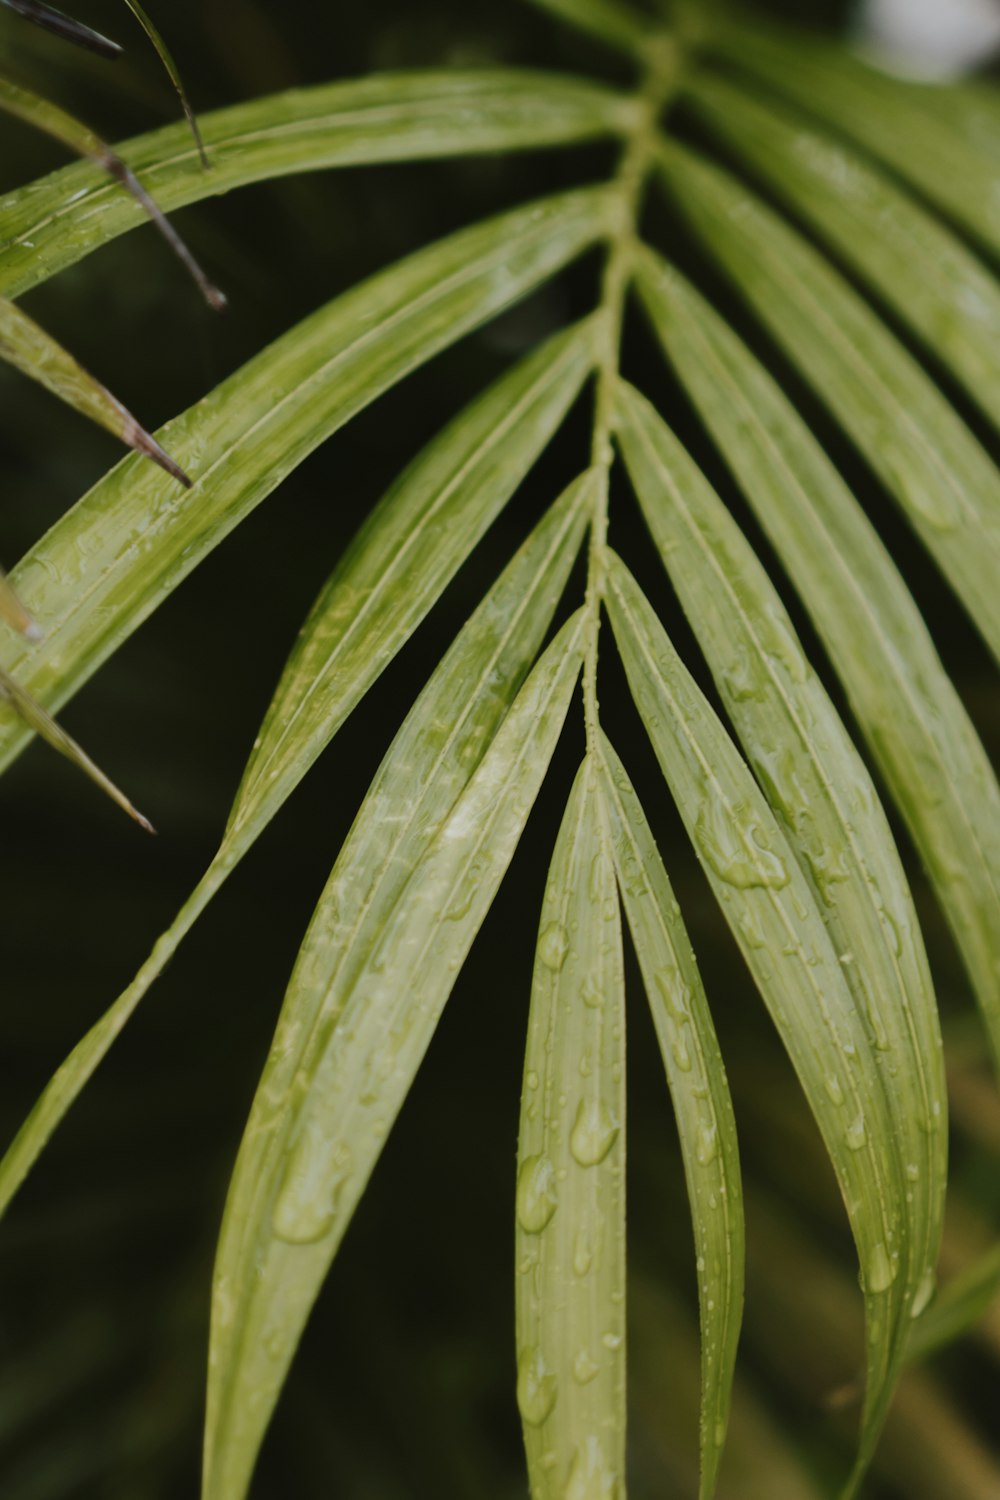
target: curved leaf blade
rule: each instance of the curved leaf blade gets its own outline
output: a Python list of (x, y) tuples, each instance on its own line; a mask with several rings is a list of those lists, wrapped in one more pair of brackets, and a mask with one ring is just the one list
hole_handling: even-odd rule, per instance
[(1000, 368), (996, 353), (1000, 337), (1000, 284), (980, 259), (955, 235), (884, 174), (832, 137), (808, 128), (801, 118), (768, 101), (767, 106), (722, 80), (700, 73), (690, 81), (687, 92), (700, 118), (762, 176), (772, 190), (799, 212), (919, 335), (933, 355), (948, 366), (990, 418), (1000, 426)]
[[(566, 714), (579, 672), (583, 623), (579, 613), (568, 622), (536, 665), (479, 763), (399, 893), (366, 935), (371, 946), (348, 991), (337, 999), (333, 1024), (323, 1027), (309, 1058), (308, 1074), (296, 1089), (296, 1116), (279, 1182), (269, 1204), (270, 1226), (257, 1240), (253, 1275), (231, 1285), (221, 1263), (213, 1305), (216, 1355), (236, 1338), (233, 1369), (216, 1369), (216, 1393), (206, 1449), (203, 1492), (217, 1500), (241, 1500), (271, 1411), (311, 1305), (431, 1039), (459, 969), (496, 894), (538, 792)], [(269, 1113), (283, 1102), (271, 1099)]]
[(203, 168), (209, 170), (210, 164), (206, 154), (197, 119), (186, 92), (176, 63), (161, 34), (144, 8), (137, 0), (124, 0), (126, 4), (136, 18), (155, 49), (176, 92), (196, 146)]
[(660, 1047), (676, 1119), (694, 1231), (701, 1331), (700, 1497), (707, 1500), (714, 1494), (728, 1426), (744, 1290), (744, 1226), (741, 1177), (734, 1114), (723, 1062), (695, 957), (660, 854), (626, 770), (608, 740), (602, 736), (597, 764), (599, 785), (611, 834), (617, 878)]
[[(598, 85), (543, 72), (484, 70), (385, 74), (366, 79), (295, 90), (203, 115), (200, 123), (213, 171), (205, 175), (185, 126), (173, 125), (130, 140), (120, 150), (165, 211), (273, 177), (334, 167), (458, 156), (568, 144), (621, 134), (635, 121), (634, 102)], [(0, 261), (0, 293), (14, 298), (144, 220), (141, 210), (91, 165), (73, 165), (5, 196)]]
[[(272, 1211), (289, 1138), (316, 1103), (301, 1085), (313, 1072), (408, 884), (485, 754), (540, 649), (582, 538), (592, 481), (586, 474), (547, 513), (460, 633), (408, 715), (374, 779), (320, 899), (298, 957), (231, 1180), (216, 1259), (206, 1442), (210, 1452), (223, 1445), (231, 1407), (263, 1358), (260, 1348), (243, 1343), (238, 1289), (249, 1287), (255, 1262), (272, 1236)], [(293, 1318), (285, 1329), (285, 1367), (290, 1362), (301, 1327)], [(267, 1382), (280, 1381), (281, 1371), (266, 1361)]]
[[(915, 1317), (930, 1298), (940, 1246), (947, 1169), (946, 1098), (942, 1046), (933, 986), (910, 891), (886, 819), (867, 770), (800, 645), (791, 620), (760, 562), (719, 498), (648, 400), (623, 382), (617, 395), (618, 438), (650, 532), (706, 659), (727, 713), (811, 889), (876, 1054), (879, 1082), (892, 1123), (891, 1148), (897, 1153), (901, 1178), (913, 1181), (904, 1201), (900, 1246), (891, 1268), (902, 1275), (902, 1299)], [(837, 1074), (830, 1074), (826, 1089), (843, 1093)]]
[(711, 307), (677, 271), (651, 255), (639, 267), (638, 286), (664, 348), (795, 585), (840, 678), (872, 754), (917, 847), (968, 970), (998, 1070), (1000, 1066), (1000, 972), (996, 960), (1000, 935), (1000, 788), (969, 716), (938, 656), (920, 611), (882, 542), (829, 458), (776, 382)]
[(587, 321), (553, 337), (463, 411), (413, 462), (370, 515), (320, 594), (288, 660), (251, 753), (230, 817), (226, 838), (239, 842), (270, 805), (281, 801), (425, 615), (534, 464), (578, 394), (593, 361), (593, 326)]
[(516, 1280), (517, 1392), (533, 1500), (562, 1500), (567, 1495), (611, 1495), (622, 1492), (625, 1472), (625, 1006), (620, 912), (610, 840), (591, 757), (581, 767), (568, 802), (550, 866), (536, 948), (521, 1103), (516, 1204)]
[(128, 446), (145, 455), (187, 487), (191, 486), (190, 479), (121, 403), (42, 328), (13, 303), (0, 297), (0, 358), (43, 386), (74, 409), (106, 429)]
[(909, 1184), (891, 1147), (893, 1124), (879, 1076), (879, 1064), (807, 880), (745, 763), (672, 647), (656, 615), (619, 558), (609, 558), (607, 606), (632, 693), (694, 848), (792, 1061), (841, 1187), (862, 1269), (868, 1331), (865, 1411), (851, 1492), (870, 1457), (894, 1387), (910, 1322), (901, 1279), (895, 1272)]
[[(432, 245), (344, 294), (291, 330), (160, 432), (163, 440), (196, 479), (193, 489), (178, 497), (154, 471), (127, 460), (113, 470), (43, 537), (11, 575), (12, 585), (45, 629), (45, 639), (29, 652), (15, 641), (2, 643), (0, 658), (35, 696), (52, 708), (65, 701), (194, 567), (321, 442), (414, 368), (550, 276), (604, 232), (607, 198), (601, 190), (583, 190), (527, 206)], [(22, 749), (27, 736), (11, 726), (0, 726), (0, 769)], [(579, 336), (578, 379), (586, 370), (585, 340)]]
[(829, 408), (902, 509), (995, 655), (1000, 659), (1000, 607), (995, 579), (1000, 575), (1000, 472), (941, 392), (868, 305), (806, 241), (733, 178), (686, 149), (671, 144), (665, 155), (664, 179), (710, 251)]

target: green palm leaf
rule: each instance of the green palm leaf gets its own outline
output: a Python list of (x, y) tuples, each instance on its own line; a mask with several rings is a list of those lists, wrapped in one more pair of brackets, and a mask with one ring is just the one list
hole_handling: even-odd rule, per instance
[(568, 1494), (613, 1495), (623, 1489), (625, 1466), (625, 1019), (620, 911), (609, 835), (593, 761), (585, 759), (569, 799), (551, 863), (536, 948), (521, 1103), (516, 1201), (517, 1387), (532, 1493), (536, 1500), (560, 1500)]
[[(848, 1493), (853, 1493), (869, 1462), (901, 1362), (909, 1323), (910, 1295), (898, 1273), (910, 1185), (899, 1156), (885, 1148), (893, 1139), (893, 1121), (880, 1076), (879, 1054), (847, 983), (811, 886), (745, 764), (674, 651), (656, 616), (622, 562), (611, 560), (607, 606), (634, 697), (695, 850), (794, 1065), (839, 1180), (859, 1253), (868, 1327), (866, 1400), (859, 1453)], [(942, 1121), (928, 1120), (928, 1128), (941, 1128)]]
[[(42, 702), (55, 707), (66, 700), (218, 542), (323, 440), (415, 367), (551, 275), (604, 231), (607, 199), (599, 190), (565, 194), (509, 213), (424, 250), (348, 292), (292, 330), (162, 431), (161, 437), (196, 480), (192, 490), (180, 496), (152, 471), (140, 470), (129, 459), (117, 467), (54, 526), (11, 575), (12, 584), (45, 629), (45, 640), (28, 654), (15, 642), (6, 643), (2, 661)], [(552, 348), (534, 377), (552, 377), (551, 397), (540, 395), (542, 443), (582, 380), (589, 362), (588, 339), (580, 330)], [(26, 743), (23, 730), (0, 725), (0, 762), (7, 763)]]
[[(465, 786), (420, 855), (410, 846), (414, 861), (402, 890), (389, 890), (361, 940), (368, 952), (349, 956), (352, 984), (334, 998), (334, 1012), (316, 1034), (296, 1090), (307, 1084), (298, 1118), (280, 1123), (289, 1141), (273, 1198), (258, 1197), (256, 1222), (241, 1223), (239, 1198), (232, 1201), (215, 1284), (214, 1315), (215, 1359), (205, 1461), (205, 1492), (220, 1500), (241, 1500), (265, 1426), (310, 1306), (427, 1047), (461, 965), (507, 869), (558, 738), (580, 668), (582, 621), (579, 614), (569, 621), (539, 661)], [(305, 951), (300, 981), (306, 983), (336, 909), (322, 902)], [(443, 690), (452, 696), (456, 685), (439, 678), (399, 744), (405, 755), (417, 733), (436, 737), (424, 714)], [(465, 640), (448, 666), (482, 667), (483, 649)], [(238, 1258), (242, 1275), (230, 1282), (228, 1246), (245, 1235)], [(295, 978), (288, 1012), (299, 1004)], [(254, 1271), (245, 1275), (248, 1254)]]
[[(947, 1164), (945, 1081), (935, 996), (910, 892), (875, 788), (820, 681), (808, 663), (777, 592), (727, 510), (658, 414), (633, 387), (620, 387), (618, 435), (651, 534), (707, 660), (725, 709), (813, 894), (876, 1054), (901, 1176), (914, 1184), (906, 1195), (899, 1267), (910, 1312), (917, 1317), (931, 1296), (940, 1243)], [(837, 1073), (826, 1082), (838, 1092)]]
[[(839, 47), (781, 30), (728, 22), (709, 33), (708, 47), (778, 93), (791, 99), (875, 155), (995, 252), (1000, 248), (1000, 210), (995, 189), (997, 166), (995, 104), (993, 111), (958, 89), (946, 90), (885, 77)], [(981, 116), (985, 112), (988, 122), (984, 130)]]
[(1000, 610), (995, 581), (1000, 572), (1000, 473), (948, 401), (873, 311), (817, 252), (737, 181), (684, 148), (671, 144), (665, 157), (664, 178), (716, 258), (829, 407), (893, 495), (996, 656), (1000, 659)]
[[(201, 169), (196, 150), (183, 124), (162, 128), (123, 145), (121, 151), (165, 212), (263, 180), (317, 169), (553, 146), (624, 133), (636, 118), (636, 105), (630, 100), (590, 82), (525, 71), (484, 70), (376, 75), (366, 79), (292, 91), (201, 116), (202, 133), (213, 164), (210, 176)], [(0, 293), (15, 298), (110, 240), (144, 222), (142, 209), (91, 165), (71, 166), (5, 197), (0, 255)]]
[(674, 1107), (693, 1222), (700, 1313), (702, 1358), (700, 1427), (701, 1493), (705, 1500), (714, 1494), (727, 1426), (743, 1299), (744, 1241), (742, 1190), (733, 1109), (719, 1047), (695, 958), (663, 864), (635, 792), (613, 747), (603, 738), (598, 763), (599, 784), (612, 838), (618, 881), (656, 1030)]
[(665, 348), (799, 592), (840, 677), (868, 745), (919, 850), (969, 972), (998, 1066), (1000, 1070), (1000, 988), (995, 959), (1000, 923), (1000, 789), (969, 715), (940, 661), (921, 614), (881, 541), (822, 448), (776, 383), (728, 327), (677, 271), (650, 256), (641, 267), (638, 285)]
[(698, 114), (778, 195), (811, 224), (925, 342), (930, 352), (948, 366), (991, 419), (1000, 426), (1000, 381), (996, 353), (1000, 330), (1000, 284), (983, 263), (960, 239), (860, 155), (828, 135), (809, 129), (800, 117), (770, 103), (766, 106), (727, 83), (702, 73), (688, 88)]

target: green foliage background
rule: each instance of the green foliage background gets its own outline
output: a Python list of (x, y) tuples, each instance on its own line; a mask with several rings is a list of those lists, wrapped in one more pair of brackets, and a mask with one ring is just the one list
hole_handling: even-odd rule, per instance
[[(0, 1236), (0, 1488), (6, 1500), (154, 1500), (196, 1492), (211, 1261), (228, 1174), (305, 922), (381, 755), (415, 693), (539, 510), (578, 470), (590, 416), (579, 408), (423, 628), (394, 662), (191, 935), (24, 1188)], [(463, 402), (545, 334), (593, 306), (599, 266), (595, 254), (379, 400), (302, 465), (181, 587), (64, 711), (63, 720), (161, 830), (147, 842), (57, 758), (36, 746), (0, 782), (4, 843), (0, 1128), (10, 1138), (58, 1061), (134, 972), (205, 866), (294, 634), (345, 542), (397, 472)], [(526, 1492), (514, 1389), (512, 1198), (521, 1068), (537, 915), (558, 821), (583, 744), (573, 716), (542, 798), (320, 1299), (262, 1454), (254, 1496), (507, 1498)], [(231, 298), (228, 319), (213, 319), (150, 230), (131, 233), (29, 295), (24, 304), (153, 429), (338, 290), (453, 229), (548, 191), (606, 175), (618, 148), (611, 146), (325, 173), (252, 188), (178, 213), (177, 224)], [(659, 776), (610, 649), (602, 659), (602, 712), (643, 791), (702, 966), (734, 1092), (748, 1183), (749, 1290), (741, 1378), (775, 1424), (734, 1443), (720, 1495), (794, 1500), (842, 1473), (854, 1408), (840, 1431), (823, 1398), (855, 1380), (862, 1347), (858, 1299), (838, 1301), (854, 1285), (853, 1250), (814, 1127), (673, 810), (654, 792)], [(319, 7), (306, 0), (177, 0), (159, 19), (200, 110), (290, 86), (401, 66), (493, 63), (574, 68), (614, 79), (616, 64), (597, 48), (525, 7), (472, 0)], [(694, 1493), (697, 1459), (696, 1307), (688, 1214), (661, 1063), (644, 1005), (630, 1004), (631, 1491), (635, 1500)], [(935, 1370), (940, 1385), (913, 1384), (889, 1433), (872, 1500), (1000, 1493), (1000, 1470), (989, 1456), (1000, 1341), (949, 1350)], [(9, 566), (117, 457), (113, 441), (27, 383), (0, 368), (0, 555)], [(957, 1071), (953, 1157), (957, 1258), (986, 1240), (999, 1208), (1000, 1105), (990, 1091), (964, 980), (919, 868), (909, 865)], [(174, 116), (175, 101), (139, 36), (114, 69), (34, 35), (0, 13), (0, 37), (29, 79), (115, 140)], [(783, 372), (889, 540), (989, 749), (1000, 751), (1000, 710), (987, 654), (915, 542), (812, 400)], [(766, 549), (636, 318), (627, 338), (625, 370), (660, 400), (766, 557)], [(611, 536), (656, 601), (677, 644), (691, 639), (619, 477)], [(0, 123), (0, 195), (65, 159), (50, 143), (7, 121)], [(118, 5), (94, 0), (85, 18), (115, 36), (127, 31)], [(919, 1435), (938, 1435), (956, 1467), (936, 1476)], [(681, 264), (699, 264), (699, 252), (655, 206)], [(723, 287), (718, 301), (752, 343), (767, 345)], [(806, 646), (813, 636), (791, 601)]]

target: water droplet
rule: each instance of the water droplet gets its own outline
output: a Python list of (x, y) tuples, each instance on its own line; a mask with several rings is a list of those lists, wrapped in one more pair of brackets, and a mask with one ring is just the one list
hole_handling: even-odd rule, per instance
[(516, 1393), (518, 1406), (525, 1423), (531, 1426), (541, 1426), (555, 1407), (558, 1393), (557, 1377), (548, 1371), (540, 1350), (536, 1348), (529, 1348), (522, 1352), (518, 1360), (518, 1369)]
[(676, 1065), (679, 1070), (686, 1073), (691, 1070), (692, 1063), (690, 1054), (682, 1038), (676, 1038), (670, 1047)]
[(873, 1249), (866, 1270), (865, 1290), (871, 1293), (878, 1294), (887, 1291), (894, 1281), (896, 1274), (896, 1267), (888, 1252), (884, 1243), (880, 1242)]
[(602, 1100), (582, 1099), (579, 1104), (570, 1138), (570, 1149), (576, 1161), (586, 1167), (597, 1165), (606, 1158), (619, 1134), (620, 1125), (608, 1107)]
[(918, 1164), (914, 1163), (907, 1163), (905, 1170), (907, 1178), (910, 1182), (915, 1182), (919, 1180), (920, 1172)]
[(615, 1332), (609, 1331), (602, 1336), (602, 1344), (609, 1350), (614, 1351), (621, 1347), (623, 1341), (621, 1335)]
[(592, 1358), (586, 1349), (581, 1349), (578, 1353), (574, 1362), (573, 1375), (576, 1382), (580, 1385), (586, 1385), (596, 1377), (599, 1372), (599, 1366)]
[(866, 1139), (866, 1127), (863, 1114), (860, 1111), (845, 1133), (845, 1142), (849, 1150), (858, 1151), (864, 1146)]
[(604, 991), (599, 982), (589, 975), (582, 984), (580, 992), (582, 1001), (588, 1008), (598, 1009), (602, 1006), (604, 999)]
[(278, 1237), (291, 1244), (311, 1244), (323, 1238), (332, 1229), (336, 1216), (338, 1200), (350, 1167), (350, 1152), (342, 1143), (331, 1144), (314, 1121), (309, 1121), (302, 1130), (287, 1159), (280, 1182), (273, 1212), (273, 1230)]
[(516, 1194), (516, 1209), (518, 1221), (526, 1233), (536, 1234), (541, 1232), (553, 1217), (557, 1204), (557, 1190), (553, 1163), (546, 1155), (534, 1155), (526, 1158), (519, 1169)]
[(697, 1159), (700, 1165), (707, 1166), (714, 1160), (718, 1153), (718, 1135), (716, 1125), (713, 1121), (710, 1125), (704, 1125), (700, 1128), (697, 1151)]
[(539, 1076), (536, 1071), (532, 1070), (525, 1075), (525, 1084), (528, 1089), (532, 1091), (536, 1090), (539, 1086)]
[(620, 1476), (608, 1469), (600, 1439), (595, 1435), (590, 1435), (578, 1447), (574, 1455), (565, 1487), (562, 1493), (562, 1500), (620, 1500), (622, 1489)]
[(840, 1082), (836, 1075), (830, 1074), (824, 1080), (824, 1087), (831, 1102), (836, 1106), (841, 1106), (845, 1100)]
[(931, 1300), (936, 1289), (936, 1278), (933, 1268), (928, 1268), (920, 1282), (914, 1296), (910, 1313), (911, 1318), (917, 1318), (924, 1312)]
[(709, 798), (700, 806), (695, 829), (695, 840), (702, 856), (719, 878), (738, 889), (765, 888), (780, 889), (788, 885), (789, 877), (784, 861), (769, 849), (767, 833), (756, 825), (736, 824), (734, 810)]
[(575, 1235), (573, 1257), (573, 1269), (576, 1276), (583, 1277), (588, 1273), (593, 1263), (593, 1255), (588, 1235), (584, 1231), (580, 1231)]
[(552, 970), (558, 972), (564, 964), (568, 950), (568, 938), (564, 927), (559, 923), (554, 922), (547, 925), (540, 934), (538, 942), (538, 957), (543, 964)]
[(713, 1434), (715, 1446), (721, 1448), (724, 1444), (726, 1433), (726, 1426), (725, 1422), (720, 1420), (715, 1425)]

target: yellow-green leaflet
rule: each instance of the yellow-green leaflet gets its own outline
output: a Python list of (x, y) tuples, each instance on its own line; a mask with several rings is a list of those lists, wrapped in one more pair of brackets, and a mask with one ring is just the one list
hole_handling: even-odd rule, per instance
[(112, 433), (127, 445), (151, 458), (168, 473), (189, 487), (191, 481), (120, 402), (43, 329), (10, 301), (0, 297), (0, 358), (45, 387), (76, 410)]
[(75, 740), (6, 673), (0, 668), (0, 703), (5, 704), (13, 714), (85, 774), (136, 822), (148, 832), (156, 831), (144, 816), (92, 760)]
[(1000, 788), (970, 718), (940, 660), (917, 605), (876, 532), (812, 433), (771, 376), (681, 274), (651, 254), (640, 263), (639, 289), (665, 349), (781, 559), (836, 668), (874, 758), (919, 851), (969, 973), (997, 1064), (1000, 1070), (1000, 978), (996, 958), (1000, 937)]
[(622, 763), (605, 736), (601, 737), (598, 763), (599, 786), (611, 834), (618, 882), (663, 1058), (676, 1119), (693, 1223), (701, 1329), (700, 1495), (706, 1500), (714, 1494), (726, 1434), (743, 1301), (744, 1231), (741, 1179), (732, 1102), (708, 1004), (684, 923), (648, 823)]
[[(407, 716), (370, 788), (318, 904), (298, 958), (231, 1181), (216, 1262), (207, 1424), (209, 1448), (222, 1447), (249, 1385), (279, 1390), (319, 1283), (290, 1262), (294, 1290), (276, 1282), (271, 1297), (283, 1310), (279, 1352), (244, 1338), (240, 1296), (253, 1282), (252, 1265), (273, 1236), (273, 1217), (289, 1143), (295, 1135), (316, 1133), (312, 1121), (323, 1102), (309, 1086), (338, 1026), (353, 1014), (351, 997), (411, 879), (483, 757), (543, 642), (582, 536), (591, 479), (584, 475), (547, 513), (468, 622)], [(342, 1215), (328, 1249), (331, 1259), (347, 1222)], [(324, 1184), (313, 1184), (320, 1204), (326, 1201)]]
[[(121, 145), (120, 151), (165, 211), (265, 179), (324, 168), (552, 146), (619, 134), (634, 119), (635, 107), (630, 100), (590, 82), (530, 71), (485, 70), (398, 73), (292, 91), (202, 115), (200, 124), (213, 169), (206, 175), (185, 125), (168, 126)], [(72, 165), (0, 199), (0, 293), (13, 298), (143, 221), (143, 211), (100, 171), (88, 164)]]
[(859, 154), (830, 135), (810, 129), (802, 116), (771, 103), (761, 104), (744, 91), (702, 72), (688, 83), (687, 93), (699, 116), (765, 180), (769, 188), (803, 216), (924, 340), (931, 354), (949, 367), (993, 421), (1000, 426), (1000, 283), (979, 258), (938, 219)]
[(190, 104), (177, 66), (163, 38), (143, 6), (136, 0), (123, 0), (142, 27), (157, 53), (178, 96), (203, 166), (207, 171), (210, 165), (205, 152), (196, 116)]
[[(582, 191), (543, 200), (458, 233), (408, 258), (338, 298), (288, 332), (160, 432), (196, 483), (184, 493), (149, 466), (127, 459), (107, 475), (41, 539), (11, 575), (11, 583), (44, 630), (46, 639), (31, 650), (16, 640), (2, 643), (0, 662), (48, 707), (59, 707), (213, 548), (323, 440), (410, 371), (552, 274), (604, 231), (608, 199), (601, 191)], [(589, 368), (589, 335), (577, 328), (557, 337), (527, 370), (528, 382), (550, 380), (528, 412), (544, 444)], [(8, 763), (27, 741), (23, 730), (0, 725), (0, 766)], [(515, 402), (518, 376), (507, 393)], [(522, 460), (529, 467), (537, 448)]]
[(537, 940), (522, 1090), (516, 1193), (516, 1283), (517, 1391), (533, 1500), (624, 1495), (626, 1403), (625, 1228), (625, 1006), (620, 912), (610, 837), (592, 758), (586, 758), (576, 779), (551, 860)]
[(1000, 472), (944, 395), (874, 311), (802, 237), (732, 177), (684, 148), (671, 143), (664, 154), (664, 179), (712, 253), (831, 410), (898, 503), (998, 659), (1000, 649)]
[(781, 30), (727, 24), (710, 37), (710, 48), (847, 136), (919, 189), (921, 195), (967, 228), (994, 252), (1000, 250), (1000, 202), (997, 198), (997, 116), (994, 95), (968, 86), (944, 87), (893, 79), (828, 43)]
[(910, 1185), (892, 1145), (894, 1124), (880, 1079), (880, 1063), (865, 1020), (860, 1016), (817, 904), (817, 899), (751, 773), (671, 645), (656, 615), (619, 557), (609, 560), (607, 606), (632, 692), (692, 843), (796, 1070), (838, 1178), (859, 1253), (868, 1331), (866, 1400), (857, 1465), (848, 1494), (868, 1460), (892, 1394), (910, 1322), (910, 1306), (897, 1265)]
[[(872, 780), (819, 680), (806, 659), (781, 599), (728, 511), (654, 408), (633, 388), (623, 383), (617, 396), (618, 437), (650, 531), (708, 663), (725, 709), (810, 886), (860, 1014), (865, 1018), (892, 1127), (891, 1148), (897, 1155), (900, 1180), (907, 1181), (899, 1263), (894, 1250), (892, 1272), (900, 1276), (911, 1315), (918, 1316), (931, 1295), (939, 1251), (947, 1169), (946, 1090), (935, 995), (910, 891)], [(829, 1096), (846, 1107), (842, 1065), (824, 1079)]]
[[(293, 664), (307, 655), (318, 677), (296, 677), (297, 697), (278, 685), (288, 718), (288, 732), (281, 735), (283, 777), (258, 784), (252, 804), (239, 797), (249, 816), (224, 844), (206, 874), (132, 982), (55, 1073), (0, 1165), (0, 1208), (2, 1212), (52, 1132), (88, 1080), (162, 968), (238, 861), (382, 670), (430, 608), (545, 445), (586, 375), (591, 360), (591, 334), (586, 324), (558, 335), (493, 385), (425, 449), (366, 522), (321, 597), (292, 656)], [(414, 558), (420, 562), (419, 572), (409, 571)]]
[[(461, 784), (461, 727), (445, 755), (451, 761), (431, 795), (430, 815), (438, 824), (426, 846), (415, 827), (402, 852), (411, 859), (404, 884), (392, 876), (358, 931), (359, 951), (350, 954), (330, 1012), (306, 1043), (291, 1102), (264, 1079), (255, 1121), (283, 1130), (287, 1111), (293, 1115), (278, 1173), (257, 1196), (251, 1168), (254, 1139), (248, 1132), (237, 1183), (254, 1194), (255, 1213), (245, 1222), (238, 1196), (230, 1200), (215, 1284), (213, 1304), (213, 1356), (203, 1492), (214, 1500), (242, 1500), (266, 1423), (310, 1307), (427, 1047), (464, 958), (503, 878), (543, 779), (579, 674), (583, 623), (581, 611), (566, 624), (534, 668), (465, 785), (442, 818), (432, 799)], [(287, 1003), (288, 1024), (275, 1046), (299, 1046), (292, 1026), (299, 984), (315, 979), (326, 923), (336, 923), (334, 897), (347, 871), (341, 867), (321, 904)], [(434, 686), (398, 741), (403, 766), (429, 726), (423, 714), (437, 712), (458, 690), (439, 667)], [(361, 844), (376, 836), (388, 810), (373, 804), (353, 833)], [(381, 796), (401, 796), (400, 813), (409, 813), (410, 783), (393, 791), (394, 767), (378, 789)], [(469, 639), (448, 658), (448, 675), (476, 665), (465, 658)], [(416, 753), (432, 765), (441, 738), (431, 730), (430, 743)], [(465, 742), (470, 761), (484, 750), (474, 731)], [(471, 632), (491, 631), (489, 609)], [(380, 857), (394, 858), (391, 831)]]
[(593, 327), (588, 321), (554, 337), (462, 412), (409, 467), (372, 512), (313, 606), (304, 632), (297, 638), (256, 740), (230, 815), (226, 841), (241, 841), (277, 788), (296, 783), (312, 757), (303, 751), (312, 734), (324, 742), (414, 628), (537, 459), (579, 391), (593, 359)]

